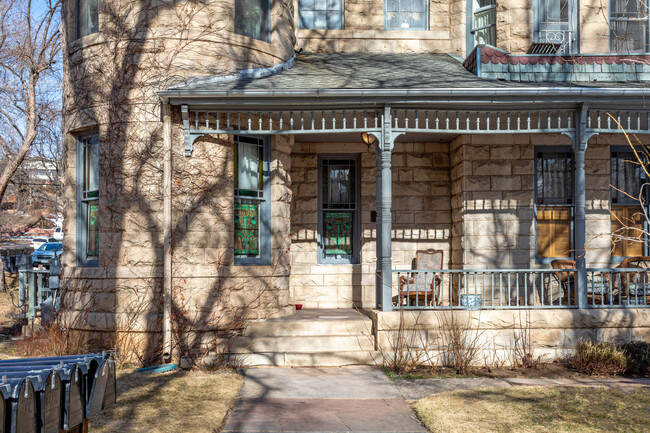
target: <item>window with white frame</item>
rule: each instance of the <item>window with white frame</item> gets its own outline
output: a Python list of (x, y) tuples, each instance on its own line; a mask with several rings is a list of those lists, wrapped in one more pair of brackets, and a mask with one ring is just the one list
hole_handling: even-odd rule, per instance
[(650, 18), (647, 0), (611, 0), (610, 5), (610, 51), (616, 53), (644, 53), (650, 51), (650, 39), (649, 35), (650, 29)]
[(80, 38), (98, 32), (98, 25), (99, 9), (98, 4), (99, 0), (76, 0), (76, 38)]
[(483, 44), (496, 45), (496, 0), (472, 0), (472, 19), (470, 32), (474, 39), (474, 45)]
[(299, 0), (298, 6), (299, 10), (299, 28), (304, 29), (344, 29), (344, 10), (343, 8), (344, 0)]
[(269, 164), (268, 160), (269, 150), (268, 139), (244, 136), (235, 136), (234, 149), (234, 245), (235, 264), (250, 265), (259, 265), (270, 264), (271, 235), (270, 188)]
[(577, 7), (576, 0), (536, 0), (534, 4), (534, 41), (542, 43), (551, 43), (557, 45), (557, 53), (568, 54), (573, 53), (577, 48), (576, 38), (577, 36)]
[(235, 0), (235, 33), (267, 42), (270, 42), (271, 37), (270, 32), (270, 0)]
[(99, 254), (99, 218), (100, 214), (99, 195), (99, 155), (98, 136), (94, 134), (79, 137), (77, 141), (77, 186), (78, 190), (77, 241), (77, 264), (83, 266), (98, 266)]
[(535, 189), (537, 258), (542, 261), (558, 258), (570, 258), (572, 254), (573, 228), (573, 155), (571, 149), (545, 149), (536, 151), (535, 166)]
[(611, 209), (612, 257), (619, 258), (644, 255), (645, 237), (645, 213), (643, 209), (647, 208), (646, 195), (642, 189), (642, 185), (645, 181), (645, 173), (636, 155), (629, 149), (623, 150), (612, 150), (611, 155), (610, 179), (611, 191), (610, 197)]
[(428, 30), (428, 0), (384, 0), (384, 4), (385, 30)]

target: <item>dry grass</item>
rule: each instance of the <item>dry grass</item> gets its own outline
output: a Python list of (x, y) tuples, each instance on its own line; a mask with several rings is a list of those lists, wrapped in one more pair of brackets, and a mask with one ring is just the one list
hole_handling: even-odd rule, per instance
[(97, 417), (91, 419), (89, 431), (96, 433), (132, 432), (137, 433), (217, 432), (222, 428), (227, 413), (234, 404), (243, 381), (242, 377), (230, 372), (207, 373), (196, 371), (180, 371), (158, 374), (137, 373), (133, 371), (118, 372), (118, 401), (116, 406), (105, 410)]
[(559, 432), (639, 432), (648, 431), (650, 399), (650, 389), (638, 389), (627, 391), (597, 388), (539, 387), (509, 387), (465, 390), (439, 394), (420, 400), (415, 405), (415, 410), (427, 428), (432, 432), (461, 432), (465, 433), (480, 432), (554, 433)]

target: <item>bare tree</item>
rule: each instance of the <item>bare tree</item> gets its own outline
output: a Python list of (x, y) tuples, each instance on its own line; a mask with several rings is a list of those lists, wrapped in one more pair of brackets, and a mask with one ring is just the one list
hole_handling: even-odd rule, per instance
[(33, 5), (32, 0), (0, 0), (0, 84), (0, 126), (2, 133), (0, 137), (0, 156), (4, 163), (0, 168), (0, 204), (3, 199), (8, 185), (35, 142), (46, 135), (51, 124), (59, 118), (61, 99), (59, 83), (61, 45), (60, 22), (61, 0), (45, 0)]

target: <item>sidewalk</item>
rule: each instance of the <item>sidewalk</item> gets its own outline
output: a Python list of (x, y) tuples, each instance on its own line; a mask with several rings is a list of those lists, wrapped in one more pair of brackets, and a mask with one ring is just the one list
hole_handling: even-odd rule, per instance
[(515, 378), (496, 379), (484, 378), (398, 380), (392, 383), (378, 367), (346, 367), (340, 368), (282, 368), (248, 369), (239, 398), (224, 429), (223, 433), (290, 432), (379, 432), (420, 433), (426, 432), (410, 408), (407, 400), (415, 400), (432, 394), (470, 388), (521, 386), (593, 386), (622, 388), (639, 387), (650, 388), (650, 379), (608, 378), (584, 379), (537, 379)]

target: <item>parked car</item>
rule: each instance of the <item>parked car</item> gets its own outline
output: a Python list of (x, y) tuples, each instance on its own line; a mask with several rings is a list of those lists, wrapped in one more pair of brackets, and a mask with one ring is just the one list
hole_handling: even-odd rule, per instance
[(30, 247), (34, 249), (34, 251), (38, 250), (43, 244), (50, 242), (58, 242), (56, 241), (58, 240), (53, 237), (36, 237), (32, 239), (30, 243)]
[(43, 244), (38, 250), (34, 251), (31, 255), (32, 266), (36, 267), (40, 265), (47, 267), (49, 267), (50, 263), (54, 257), (60, 257), (63, 251), (61, 242), (49, 242)]
[(53, 238), (57, 240), (58, 241), (62, 241), (63, 237), (63, 230), (61, 225), (57, 225), (53, 234)]

